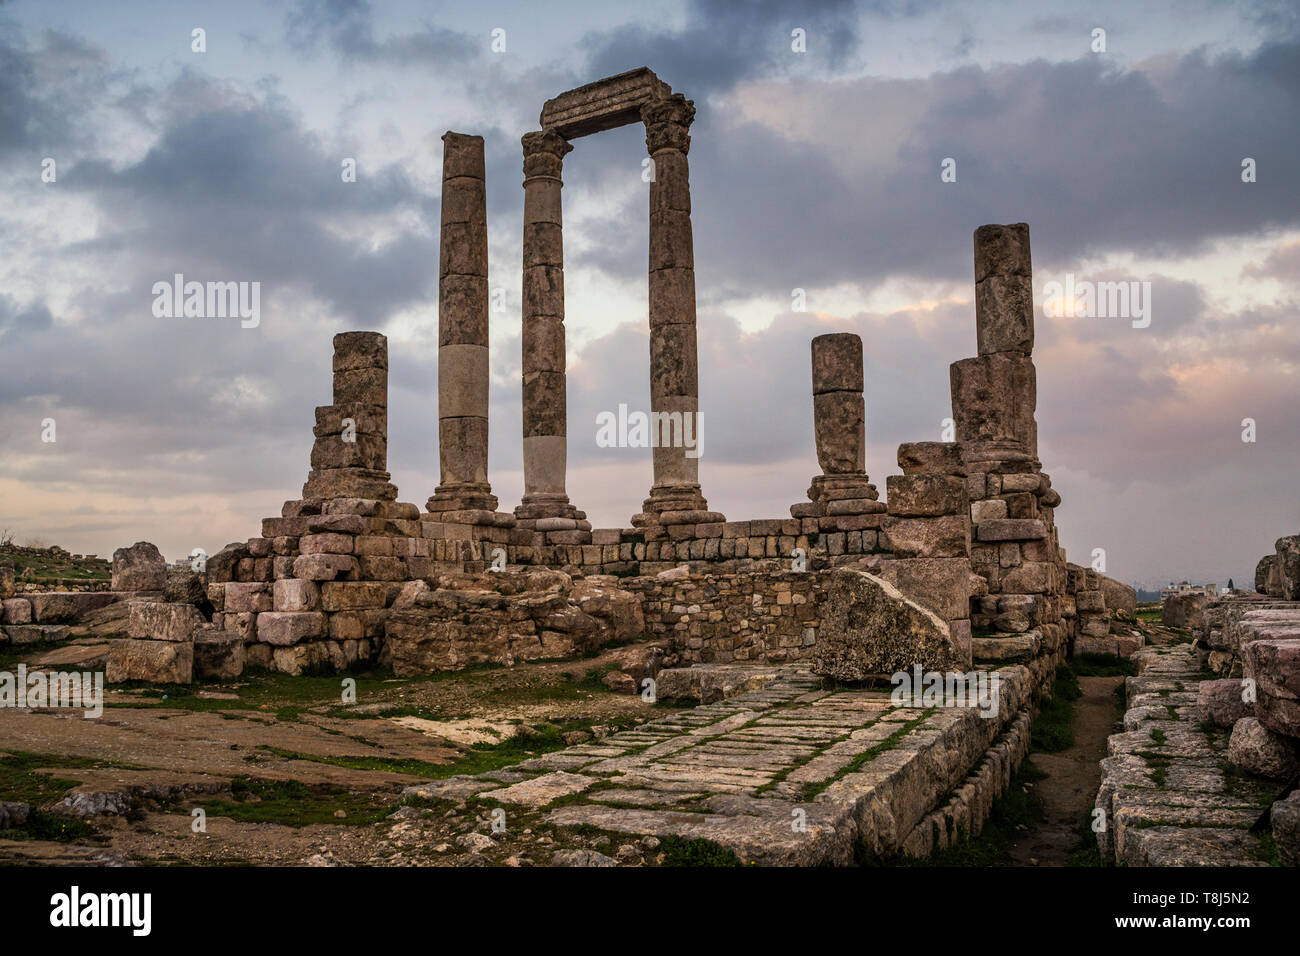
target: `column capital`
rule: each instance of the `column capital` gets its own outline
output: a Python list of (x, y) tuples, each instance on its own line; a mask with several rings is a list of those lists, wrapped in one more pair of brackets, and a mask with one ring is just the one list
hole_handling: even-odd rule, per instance
[(676, 149), (684, 154), (688, 153), (690, 142), (689, 129), (695, 115), (694, 102), (686, 99), (683, 94), (678, 93), (665, 98), (650, 101), (641, 107), (641, 117), (646, 129), (646, 144), (650, 155), (664, 149)]
[(560, 178), (563, 157), (573, 149), (572, 145), (553, 128), (549, 127), (543, 130), (526, 133), (521, 138), (524, 159), (523, 168), (526, 178), (541, 176)]

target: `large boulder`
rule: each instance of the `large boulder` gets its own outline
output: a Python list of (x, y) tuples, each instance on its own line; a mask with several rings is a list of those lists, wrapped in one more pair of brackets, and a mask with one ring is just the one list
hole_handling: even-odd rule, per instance
[(1274, 553), (1261, 558), (1257, 565), (1255, 572), (1255, 591), (1261, 594), (1268, 594), (1269, 583), (1277, 558)]
[(163, 600), (168, 603), (190, 604), (200, 609), (205, 617), (210, 617), (213, 612), (213, 608), (207, 594), (207, 585), (206, 574), (196, 572), (189, 567), (167, 569)]
[(1135, 589), (1115, 579), (1099, 574), (1098, 578), (1104, 595), (1106, 609), (1112, 612), (1124, 611), (1130, 619), (1136, 618), (1137, 598)]
[(1243, 681), (1239, 679), (1201, 680), (1197, 690), (1197, 712), (1201, 721), (1224, 729), (1233, 727), (1238, 720), (1253, 715), (1254, 705), (1245, 701)]
[(104, 677), (108, 683), (115, 683), (136, 680), (158, 683), (190, 684), (193, 678), (194, 646), (192, 642), (178, 642), (127, 639), (112, 641)]
[(1286, 600), (1300, 600), (1300, 535), (1293, 535), (1278, 539), (1275, 544), (1277, 558), (1276, 567), (1280, 588), (1280, 597)]
[(1289, 780), (1300, 767), (1300, 752), (1294, 739), (1271, 731), (1255, 718), (1247, 717), (1237, 721), (1230, 736), (1228, 756), (1232, 763), (1251, 774), (1279, 781)]
[(198, 679), (227, 680), (239, 677), (244, 669), (246, 657), (245, 644), (238, 634), (219, 629), (209, 624), (199, 626), (194, 634), (193, 676)]
[(163, 591), (166, 585), (166, 561), (156, 546), (148, 542), (138, 542), (128, 548), (120, 548), (114, 551), (112, 559), (112, 591)]
[(946, 622), (932, 611), (911, 600), (889, 582), (869, 572), (846, 568), (831, 573), (813, 656), (812, 672), (838, 681), (853, 682), (910, 670), (916, 665), (929, 672), (963, 669), (963, 652), (957, 645)]
[(32, 606), (29, 600), (25, 598), (10, 598), (0, 600), (0, 623), (15, 625), (23, 625), (30, 624), (33, 618), (32, 611)]
[(1163, 601), (1161, 623), (1168, 627), (1187, 628), (1194, 628), (1200, 625), (1202, 615), (1208, 602), (1208, 595), (1202, 592), (1193, 592), (1189, 593), (1171, 595)]

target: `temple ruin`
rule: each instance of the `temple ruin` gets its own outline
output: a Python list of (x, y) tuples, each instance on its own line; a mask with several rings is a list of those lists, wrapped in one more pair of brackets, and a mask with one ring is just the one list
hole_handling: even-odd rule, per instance
[[(340, 666), (383, 653), (392, 609), (415, 607), (441, 574), (485, 575), (554, 568), (576, 580), (596, 578), (636, 597), (648, 632), (670, 644), (670, 656), (683, 663), (813, 661), (831, 574), (847, 567), (869, 574), (936, 616), (954, 660), (969, 667), (1023, 662), (1046, 675), (1077, 637), (1105, 640), (1109, 628), (1098, 574), (1066, 563), (1053, 518), (1060, 499), (1037, 457), (1032, 271), (1028, 225), (983, 225), (974, 234), (976, 355), (950, 367), (955, 441), (903, 443), (884, 503), (864, 470), (868, 412), (863, 399), (863, 343), (850, 332), (817, 336), (811, 345), (811, 400), (819, 473), (787, 517), (729, 521), (706, 507), (695, 458), (677, 441), (653, 448), (654, 485), (627, 528), (594, 529), (567, 495), (567, 426), (562, 233), (562, 165), (574, 139), (642, 121), (653, 175), (649, 184), (649, 369), (652, 410), (672, 422), (699, 412), (688, 159), (694, 105), (644, 67), (563, 93), (543, 105), (539, 130), (523, 134), (522, 361), (524, 496), (513, 511), (500, 510), (489, 480), (488, 252), (483, 138), (449, 131), (444, 136), (438, 339), (440, 481), (424, 508), (399, 501), (386, 469), (387, 353), (383, 335), (360, 331), (335, 336), (333, 403), (317, 409), (310, 473), (301, 495), (263, 523), (261, 536), (230, 546), (207, 562), (207, 579), (215, 615), (205, 628), (246, 644), (247, 663), (292, 672), (326, 663)], [(421, 641), (420, 628), (407, 612), (396, 641)], [(442, 619), (422, 639), (461, 640)]]
[[(1133, 591), (1094, 570), (1068, 562), (1055, 523), (1061, 499), (1038, 457), (1030, 228), (1025, 223), (982, 225), (973, 232), (975, 354), (949, 367), (954, 440), (901, 443), (884, 501), (864, 469), (869, 426), (862, 340), (848, 331), (816, 336), (810, 346), (810, 404), (818, 472), (786, 516), (729, 520), (708, 508), (695, 459), (681, 440), (656, 443), (650, 492), (625, 527), (595, 528), (568, 495), (562, 168), (574, 140), (638, 121), (645, 125), (649, 167), (649, 366), (651, 409), (668, 428), (683, 428), (700, 412), (688, 153), (695, 106), (644, 67), (566, 92), (544, 103), (538, 129), (522, 135), (524, 207), (522, 266), (523, 498), (513, 509), (501, 508), (489, 482), (489, 316), (486, 170), (482, 137), (447, 131), (444, 143), (438, 301), (439, 481), (423, 507), (401, 501), (387, 469), (388, 351), (384, 335), (362, 330), (334, 336), (332, 401), (316, 409), (309, 471), (302, 491), (252, 537), (213, 554), (185, 590), (161, 589), (161, 556), (143, 544), (114, 557), (114, 596), (88, 595), (72, 611), (118, 616), (128, 635), (114, 643), (107, 664), (109, 681), (230, 679), (253, 667), (293, 674), (378, 662), (400, 676), (582, 655), (609, 644), (649, 637), (654, 651), (618, 676), (620, 689), (705, 703), (692, 721), (712, 721), (736, 748), (756, 745), (739, 728), (767, 707), (800, 732), (765, 769), (746, 769), (752, 792), (738, 801), (735, 780), (701, 779), (687, 763), (660, 765), (648, 742), (670, 743), (691, 722), (671, 715), (580, 753), (530, 762), (510, 787), (495, 778), (454, 779), (419, 788), (418, 796), (479, 793), (506, 802), (544, 776), (576, 793), (603, 775), (647, 801), (650, 789), (705, 788), (709, 813), (664, 816), (576, 801), (552, 812), (551, 823), (594, 823), (607, 830), (708, 835), (762, 862), (849, 862), (861, 845), (875, 853), (923, 855), (975, 833), (1027, 750), (1029, 718), (1070, 653), (1134, 654), (1142, 636), (1117, 624), (1133, 618)], [(912, 669), (998, 676), (1003, 696), (996, 714), (914, 707), (904, 724), (872, 683)], [(1292, 599), (1295, 546), (1260, 564), (1261, 588)], [(20, 627), (46, 627), (60, 604), (32, 598)], [(816, 839), (790, 839), (790, 808), (807, 808)], [(910, 745), (860, 773), (848, 770), (906, 733)], [(1098, 798), (1109, 814), (1127, 798), (1119, 775)], [(1123, 859), (1133, 837), (1115, 836), (1101, 846)], [(1229, 672), (1238, 660), (1229, 654), (1214, 663)]]

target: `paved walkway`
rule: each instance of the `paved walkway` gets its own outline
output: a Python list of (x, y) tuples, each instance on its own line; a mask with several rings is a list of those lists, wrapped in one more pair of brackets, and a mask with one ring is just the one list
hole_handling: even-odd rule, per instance
[(1249, 830), (1281, 786), (1245, 776), (1227, 761), (1228, 731), (1203, 727), (1196, 712), (1197, 684), (1208, 677), (1201, 672), (1192, 644), (1144, 648), (1137, 656), (1139, 675), (1128, 679), (1124, 732), (1110, 737), (1096, 806), (1106, 811), (1107, 830), (1098, 835), (1104, 853), (1129, 866), (1264, 865), (1266, 850), (1261, 837)]
[(869, 852), (894, 855), (917, 829), (926, 833), (912, 841), (925, 849), (948, 840), (991, 802), (973, 781), (965, 800), (935, 810), (980, 762), (985, 777), (1005, 781), (1022, 752), (1013, 741), (981, 763), (988, 746), (1004, 728), (1023, 733), (1015, 708), (1023, 693), (1024, 669), (1011, 668), (1003, 681), (1003, 706), (996, 718), (981, 718), (974, 709), (895, 707), (887, 690), (824, 690), (808, 670), (782, 669), (768, 686), (716, 703), (675, 712), (637, 728), (480, 776), (452, 778), (406, 789), (410, 798), (484, 801), (505, 808), (509, 827), (541, 822), (566, 827), (591, 827), (619, 834), (707, 838), (729, 849), (744, 863), (795, 864), (851, 863), (860, 844)]

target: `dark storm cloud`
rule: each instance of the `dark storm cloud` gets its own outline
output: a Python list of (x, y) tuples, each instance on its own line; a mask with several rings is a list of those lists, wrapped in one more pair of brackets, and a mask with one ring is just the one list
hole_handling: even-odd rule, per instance
[(424, 65), (437, 69), (449, 65), (464, 65), (483, 55), (486, 48), (486, 39), (427, 25), (416, 31), (378, 40), (374, 36), (372, 6), (365, 0), (303, 0), (288, 13), (286, 31), (289, 42), (300, 49), (312, 49), (324, 43), (345, 60), (401, 66)]
[(417, 191), (400, 167), (359, 168), (356, 183), (341, 180), (341, 156), (301, 130), (293, 116), (273, 104), (261, 103), (196, 112), (169, 125), (141, 161), (120, 169), (97, 159), (76, 165), (66, 175), (66, 186), (91, 194), (116, 227), (77, 248), (89, 254), (129, 246), (143, 289), (179, 271), (199, 280), (261, 280), (265, 291), (296, 284), (327, 300), (336, 311), (365, 326), (380, 324), (396, 309), (428, 295), (436, 276), (437, 240), (431, 229), (415, 233), (404, 230), (374, 250), (364, 227), (339, 234), (329, 223), (352, 219), (358, 223), (412, 210), (425, 222), (437, 222), (437, 201)]
[[(792, 80), (796, 98), (826, 123), (802, 124), (793, 135), (774, 114), (760, 124), (733, 120), (701, 104), (692, 132), (691, 173), (701, 294), (789, 294), (789, 289), (851, 281), (869, 283), (898, 275), (951, 280), (970, 276), (971, 232), (981, 223), (1028, 221), (1033, 229), (1035, 262), (1061, 267), (1086, 256), (1124, 251), (1170, 257), (1199, 251), (1208, 241), (1300, 224), (1300, 127), (1281, 118), (1300, 115), (1300, 43), (1293, 40), (1266, 45), (1250, 56), (1190, 53), (1151, 73), (1114, 70), (1098, 57), (1063, 63), (1041, 61), (987, 69), (973, 66), (916, 80), (863, 79), (831, 84)], [(618, 233), (624, 218), (637, 222), (644, 212), (631, 202), (606, 227), (610, 235), (585, 257), (588, 264), (618, 273), (633, 263), (631, 241)], [(853, 142), (872, 135), (873, 117), (904, 112), (910, 117), (894, 150), (867, 149), (857, 167), (852, 160)], [(940, 182), (940, 162), (950, 156), (957, 162), (957, 183)], [(1258, 163), (1258, 182), (1241, 182), (1241, 162), (1248, 156)]]
[(58, 108), (59, 103), (52, 90), (42, 88), (38, 82), (35, 54), (18, 38), (7, 38), (0, 22), (0, 154), (11, 150), (49, 148), (68, 139), (73, 134), (68, 114)]
[(791, 4), (774, 0), (742, 4), (721, 0), (697, 0), (687, 6), (685, 24), (680, 30), (664, 31), (633, 25), (586, 37), (584, 45), (595, 49), (588, 60), (591, 79), (614, 74), (648, 64), (660, 78), (689, 97), (704, 98), (754, 76), (769, 76), (805, 64), (791, 52), (792, 29), (806, 30), (807, 56), (823, 69), (841, 66), (855, 53), (858, 43), (858, 20), (866, 7), (887, 8), (904, 17), (933, 4), (856, 4), (842, 0)]

